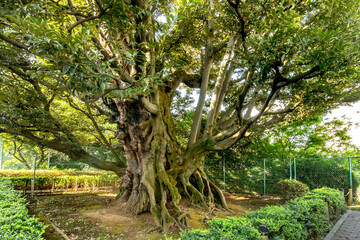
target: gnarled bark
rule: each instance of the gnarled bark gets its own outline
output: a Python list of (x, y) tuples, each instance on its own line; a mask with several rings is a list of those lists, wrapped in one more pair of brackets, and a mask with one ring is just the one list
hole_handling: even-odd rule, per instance
[(137, 101), (126, 100), (122, 101), (115, 100), (118, 117), (117, 121), (118, 127), (117, 137), (124, 147), (127, 161), (127, 167), (122, 186), (124, 191), (121, 197), (117, 200), (117, 204), (121, 205), (125, 211), (134, 214), (150, 211), (154, 216), (158, 227), (167, 233), (171, 227), (188, 228), (188, 218), (179, 205), (181, 199), (185, 198), (209, 211), (217, 207), (222, 207), (228, 209), (222, 191), (209, 180), (203, 170), (203, 161), (204, 155), (193, 149), (191, 153), (181, 150), (172, 134), (172, 122), (165, 94), (159, 94), (162, 105), (161, 111), (156, 115), (151, 114)]

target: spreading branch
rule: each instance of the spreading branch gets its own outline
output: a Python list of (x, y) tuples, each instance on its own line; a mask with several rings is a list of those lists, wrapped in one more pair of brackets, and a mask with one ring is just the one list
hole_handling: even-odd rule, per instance
[(1, 34), (0, 35), (0, 39), (1, 39), (6, 42), (18, 48), (25, 50), (30, 53), (31, 53), (28, 46), (16, 41), (9, 38)]

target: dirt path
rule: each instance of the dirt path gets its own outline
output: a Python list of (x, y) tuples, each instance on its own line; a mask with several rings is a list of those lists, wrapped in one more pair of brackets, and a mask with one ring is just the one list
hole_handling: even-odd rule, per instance
[[(138, 216), (131, 216), (126, 214), (118, 207), (112, 205), (116, 194), (92, 193), (82, 193), (80, 194), (67, 194), (61, 195), (39, 196), (35, 204), (30, 205), (31, 212), (35, 214), (42, 220), (46, 219), (51, 221), (67, 235), (71, 239), (121, 239), (125, 240), (142, 239), (164, 239), (164, 234), (157, 232), (146, 234), (147, 231), (155, 226), (152, 215), (148, 213), (142, 214)], [(206, 228), (206, 221), (215, 218), (222, 218), (228, 216), (242, 216), (246, 211), (255, 210), (266, 205), (283, 204), (282, 200), (276, 198), (266, 197), (259, 197), (244, 195), (226, 194), (228, 205), (234, 212), (215, 211), (209, 215), (200, 208), (184, 203), (183, 206), (184, 211), (190, 216), (189, 221), (192, 228)], [(62, 239), (55, 231), (54, 229), (48, 228), (44, 237), (49, 240), (58, 239)], [(178, 233), (174, 233), (169, 236), (177, 237)]]

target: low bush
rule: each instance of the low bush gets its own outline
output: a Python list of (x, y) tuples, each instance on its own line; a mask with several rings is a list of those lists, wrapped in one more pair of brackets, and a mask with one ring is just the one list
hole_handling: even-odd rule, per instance
[[(93, 190), (100, 187), (114, 186), (119, 187), (120, 185), (120, 178), (116, 175), (105, 172), (90, 172), (68, 171), (38, 170), (40, 171), (36, 171), (35, 185), (35, 190), (51, 190), (49, 189), (58, 190), (73, 190), (78, 188), (85, 189)], [(4, 171), (0, 171), (0, 175), (3, 176), (3, 179), (9, 179), (13, 183), (13, 187), (17, 190), (29, 190), (32, 177), (33, 171), (23, 170), (17, 171), (8, 170)]]
[(292, 217), (296, 221), (301, 224), (303, 229), (307, 236), (307, 238), (316, 238), (316, 236), (320, 236), (326, 232), (329, 228), (327, 214), (327, 210), (325, 201), (320, 199), (309, 199), (300, 198), (290, 201), (286, 205), (286, 209), (291, 211), (293, 213)]
[[(109, 175), (109, 172), (105, 171), (85, 171), (65, 170), (36, 170), (36, 176), (39, 177), (48, 177), (67, 176), (71, 176), (90, 175)], [(32, 176), (34, 171), (32, 170), (1, 170), (0, 173), (0, 177), (30, 177)]]
[(329, 215), (330, 221), (337, 219), (337, 217), (345, 212), (344, 198), (343, 193), (335, 189), (325, 187), (313, 190), (308, 194), (301, 198), (303, 199), (319, 199), (328, 203), (329, 209)]
[(298, 197), (304, 196), (309, 190), (309, 187), (308, 187), (303, 183), (299, 181), (286, 179), (278, 182), (275, 185), (275, 190), (278, 195), (283, 198), (287, 200), (294, 199)]
[(25, 199), (20, 197), (20, 195), (17, 191), (13, 189), (11, 184), (9, 180), (0, 179), (0, 239), (5, 240), (29, 240), (27, 239), (37, 240), (44, 239), (40, 236), (44, 233), (45, 226), (41, 223), (35, 218), (29, 216), (27, 211)]
[(214, 219), (209, 222), (209, 229), (205, 230), (200, 230), (182, 231), (180, 240), (189, 240), (222, 239), (226, 240), (235, 239), (262, 239), (258, 230), (260, 225), (266, 225), (268, 239), (274, 239), (278, 240), (282, 239), (295, 240), (316, 239), (321, 236), (325, 235), (334, 222), (344, 211), (344, 198), (341, 192), (337, 190), (328, 188), (314, 189), (306, 195), (295, 199), (282, 206), (269, 206), (253, 212), (246, 213), (245, 217), (238, 218)]
[(224, 240), (241, 240), (245, 239), (254, 240), (262, 240), (261, 235), (258, 230), (254, 229), (251, 225), (251, 223), (248, 219), (244, 218), (229, 217), (225, 219), (214, 219), (207, 222), (209, 225), (209, 230), (201, 230), (197, 229), (189, 231), (181, 231), (181, 240), (217, 240), (219, 239)]
[(307, 235), (303, 230), (302, 224), (297, 221), (294, 217), (294, 212), (284, 206), (268, 206), (257, 211), (247, 213), (246, 216), (250, 221), (252, 226), (257, 227), (255, 226), (266, 225), (268, 229), (268, 237), (271, 239), (292, 239), (296, 240), (301, 239), (306, 239)]

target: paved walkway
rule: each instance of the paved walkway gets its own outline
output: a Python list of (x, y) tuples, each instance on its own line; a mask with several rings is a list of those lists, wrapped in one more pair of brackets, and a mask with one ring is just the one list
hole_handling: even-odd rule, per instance
[(333, 228), (324, 239), (325, 240), (360, 240), (360, 212), (348, 211), (347, 213), (343, 215)]

